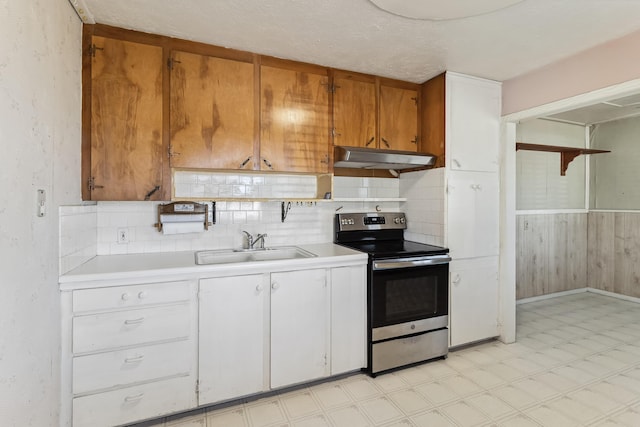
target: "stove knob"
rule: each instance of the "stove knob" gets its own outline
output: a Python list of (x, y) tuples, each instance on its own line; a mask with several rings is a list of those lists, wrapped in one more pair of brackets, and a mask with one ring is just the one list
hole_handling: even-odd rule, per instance
[(394, 218), (393, 222), (396, 224), (400, 224), (401, 222), (401, 218), (399, 217), (395, 217), (397, 218)]
[(403, 224), (405, 223), (405, 217), (401, 217), (400, 219), (400, 223)]

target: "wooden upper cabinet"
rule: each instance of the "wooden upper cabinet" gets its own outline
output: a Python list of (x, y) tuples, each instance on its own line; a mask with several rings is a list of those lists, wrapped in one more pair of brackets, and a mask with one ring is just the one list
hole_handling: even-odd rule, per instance
[(163, 57), (162, 47), (94, 36), (91, 39), (91, 58), (90, 167), (89, 187), (91, 200), (158, 200), (161, 195), (162, 177)]
[(254, 78), (254, 64), (250, 63), (178, 51), (171, 53), (170, 96), (170, 167), (233, 169), (243, 169), (250, 170), (254, 168), (254, 119), (255, 115)]
[(328, 76), (305, 71), (286, 69), (262, 65), (261, 70), (261, 87), (260, 102), (261, 118), (260, 141), (260, 161), (262, 170), (290, 172), (327, 173), (329, 169), (329, 121)]
[(420, 116), (421, 128), (421, 143), (419, 151), (433, 154), (437, 157), (435, 167), (445, 167), (445, 74), (443, 73), (423, 83), (421, 87), (422, 105)]
[(413, 90), (381, 85), (380, 88), (380, 110), (379, 114), (380, 132), (380, 139), (379, 148), (384, 149), (388, 149), (410, 151), (418, 151), (418, 94), (417, 90)]
[(377, 148), (376, 132), (376, 88), (375, 81), (359, 81), (348, 76), (342, 77), (335, 76), (334, 87), (335, 88), (333, 105), (334, 125), (334, 145)]

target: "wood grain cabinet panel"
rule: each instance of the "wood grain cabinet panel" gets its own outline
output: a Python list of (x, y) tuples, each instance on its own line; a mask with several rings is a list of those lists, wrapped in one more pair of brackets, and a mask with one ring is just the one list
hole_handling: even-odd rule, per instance
[[(147, 194), (162, 185), (162, 90), (163, 56), (162, 47), (101, 37), (92, 36), (91, 81), (91, 159), (90, 200), (143, 200)], [(154, 200), (162, 193), (156, 190)]]
[(418, 94), (416, 90), (412, 90), (380, 85), (380, 112), (379, 116), (380, 126), (380, 141), (379, 148), (408, 151), (417, 151), (418, 147), (418, 110)]
[(254, 64), (178, 51), (174, 51), (171, 56), (172, 68), (171, 72), (170, 95), (171, 166), (188, 168), (253, 169), (254, 133)]
[(333, 104), (334, 130), (334, 145), (377, 148), (376, 127), (376, 87), (374, 82), (359, 81), (348, 77), (335, 77), (334, 82), (335, 90)]
[(286, 172), (327, 173), (329, 169), (329, 119), (328, 76), (301, 71), (265, 66), (261, 66), (261, 95), (260, 164), (262, 170)]

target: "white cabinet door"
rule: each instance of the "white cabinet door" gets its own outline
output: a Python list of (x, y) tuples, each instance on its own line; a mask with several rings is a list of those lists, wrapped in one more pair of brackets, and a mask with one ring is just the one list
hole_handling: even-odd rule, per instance
[(334, 268), (331, 271), (331, 376), (360, 369), (366, 366), (366, 265)]
[(450, 346), (457, 346), (497, 336), (499, 335), (498, 322), (498, 305), (499, 301), (498, 284), (498, 257), (489, 257), (470, 260), (452, 261), (450, 267)]
[(271, 273), (271, 387), (275, 388), (308, 381), (326, 376), (327, 342), (329, 309), (328, 289), (326, 285), (326, 272), (323, 268), (315, 270)]
[(501, 112), (501, 85), (497, 82), (447, 72), (446, 77), (446, 127), (447, 153), (448, 165), (451, 170), (482, 171), (498, 171), (499, 163), (500, 120)]
[(267, 331), (265, 324), (265, 307), (268, 302), (268, 275), (257, 274), (253, 275), (205, 279), (200, 281), (199, 348), (199, 405), (203, 405), (263, 391), (264, 387), (264, 361), (266, 357), (264, 342)]
[(499, 251), (499, 175), (494, 173), (470, 172), (450, 172), (448, 176), (447, 195), (447, 244), (453, 259), (467, 258), (498, 255)]

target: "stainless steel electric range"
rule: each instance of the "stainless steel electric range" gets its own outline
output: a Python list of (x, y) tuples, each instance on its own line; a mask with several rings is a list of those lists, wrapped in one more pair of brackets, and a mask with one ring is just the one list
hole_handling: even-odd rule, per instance
[(334, 225), (334, 243), (367, 253), (369, 258), (367, 279), (368, 371), (371, 375), (440, 357), (446, 357), (448, 350), (448, 278), (450, 257), (446, 248), (404, 240), (406, 221), (405, 213), (350, 213), (336, 214)]

